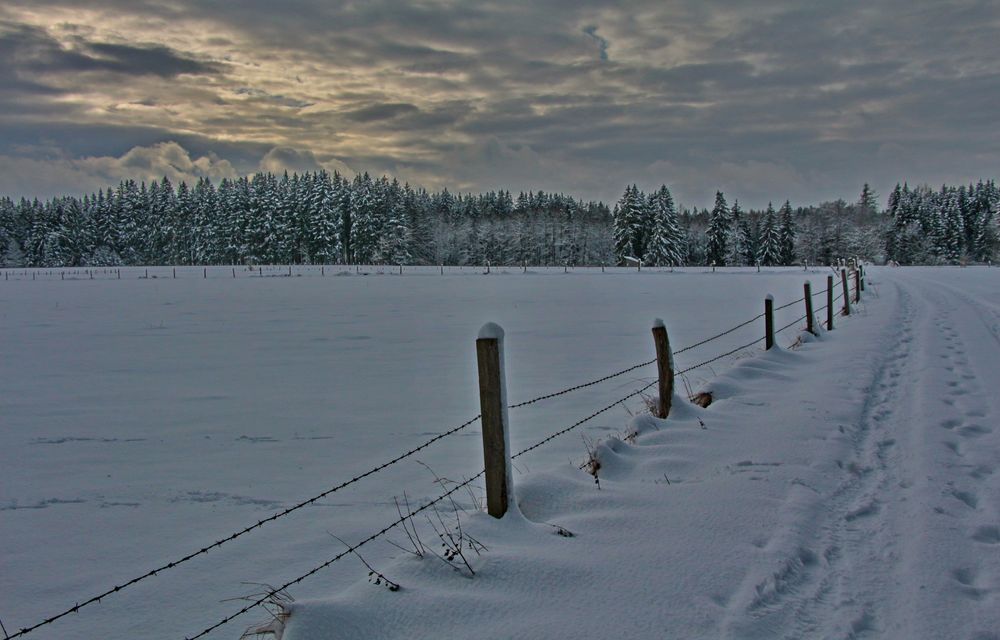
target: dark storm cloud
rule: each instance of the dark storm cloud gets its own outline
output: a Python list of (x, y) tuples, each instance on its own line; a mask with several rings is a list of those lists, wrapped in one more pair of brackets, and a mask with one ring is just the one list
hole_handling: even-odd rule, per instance
[(0, 55), (11, 64), (14, 73), (57, 73), (104, 72), (128, 75), (150, 75), (166, 78), (174, 77), (182, 74), (214, 74), (222, 72), (219, 64), (202, 62), (182, 56), (166, 47), (156, 45), (138, 46), (87, 41), (81, 38), (74, 39), (75, 48), (68, 48), (42, 30), (24, 25), (0, 23)]
[[(987, 0), (839, 2), (635, 1), (620, 9), (596, 1), (456, 2), (449, 0), (340, 2), (247, 0), (238, 7), (192, 0), (13, 0), (0, 13), (0, 53), (9, 64), (0, 69), (0, 135), (13, 134), (25, 150), (55, 144), (71, 155), (121, 155), (132, 147), (176, 140), (198, 158), (214, 150), (241, 168), (262, 166), (325, 167), (337, 162), (376, 173), (386, 171), (430, 187), (578, 190), (580, 196), (616, 199), (624, 184), (638, 181), (648, 188), (667, 181), (682, 202), (707, 205), (717, 187), (751, 207), (787, 197), (799, 202), (855, 195), (863, 181), (873, 182), (884, 194), (895, 180), (940, 182), (976, 178), (1000, 166), (995, 110), (1000, 98), (999, 6)], [(110, 143), (86, 132), (112, 131)], [(81, 74), (97, 77), (87, 86), (74, 76)], [(132, 79), (124, 84), (104, 80), (104, 76)], [(80, 136), (63, 137), (71, 124)]]
[(400, 116), (417, 112), (420, 110), (414, 105), (405, 103), (388, 103), (368, 106), (343, 113), (342, 116), (349, 120), (362, 123), (395, 119)]

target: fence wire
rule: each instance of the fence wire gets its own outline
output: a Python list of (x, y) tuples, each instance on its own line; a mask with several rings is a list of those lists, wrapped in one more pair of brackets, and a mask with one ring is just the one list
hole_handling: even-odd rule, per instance
[[(13, 640), (80, 610), (122, 590), (191, 560), (317, 501), (401, 461), (439, 441), (464, 429), (482, 417), (478, 415), (460, 425), (428, 440), (416, 447), (394, 458), (312, 497), (274, 514), (213, 543), (178, 559), (159, 566), (47, 618), (34, 625), (22, 628), (13, 634), (5, 634), (5, 640)], [(483, 475), (483, 471), (412, 512), (400, 518), (352, 547), (304, 574), (267, 593), (251, 603), (186, 640), (196, 640), (269, 600), (270, 598), (325, 568), (466, 486)], [(617, 400), (569, 426), (554, 433), (513, 455), (512, 460), (522, 456), (573, 430), (654, 386), (658, 381), (654, 381)], [(599, 384), (656, 362), (654, 358), (598, 379), (512, 405), (510, 409), (520, 408)], [(712, 342), (743, 328), (764, 317), (762, 313), (727, 330), (676, 351), (672, 355), (677, 355)], [(750, 348), (765, 340), (763, 337), (675, 373), (682, 375)], [(779, 333), (806, 319), (802, 316), (774, 332)], [(775, 308), (781, 310), (805, 301), (803, 297)], [(842, 290), (833, 300), (837, 301), (845, 295)], [(813, 296), (824, 294), (829, 290), (816, 292)], [(817, 311), (826, 309), (825, 305)]]
[(145, 580), (193, 559), (262, 527), (267, 524), (315, 502), (413, 455), (434, 443), (467, 427), (479, 420), (478, 415), (461, 425), (428, 440), (422, 444), (390, 460), (333, 487), (315, 496), (274, 514), (211, 544), (178, 559), (159, 566), (123, 583), (110, 588), (36, 624), (21, 629), (13, 634), (7, 635), (5, 640), (11, 640), (27, 634), (38, 628), (52, 623), (70, 614), (77, 613), (83, 608)]

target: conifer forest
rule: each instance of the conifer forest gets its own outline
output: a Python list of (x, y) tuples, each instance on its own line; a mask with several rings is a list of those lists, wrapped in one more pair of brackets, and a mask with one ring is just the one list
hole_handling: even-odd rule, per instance
[(0, 267), (60, 267), (176, 264), (319, 264), (464, 265), (505, 264), (560, 265), (643, 264), (657, 266), (711, 265), (728, 266), (827, 264), (848, 255), (876, 263), (923, 264), (959, 264), (992, 262), (997, 251), (1000, 193), (994, 180), (956, 186), (896, 185), (881, 206), (880, 198), (865, 184), (858, 198), (798, 207), (787, 201), (759, 210), (745, 209), (718, 191), (712, 209), (688, 209), (676, 203), (666, 185), (648, 193), (628, 185), (618, 203), (585, 202), (564, 194), (499, 190), (476, 195), (429, 191), (363, 173), (351, 179), (322, 171), (278, 176), (267, 172), (215, 183), (203, 177), (192, 186), (163, 179), (144, 183), (128, 180), (92, 195), (38, 200), (0, 198)]

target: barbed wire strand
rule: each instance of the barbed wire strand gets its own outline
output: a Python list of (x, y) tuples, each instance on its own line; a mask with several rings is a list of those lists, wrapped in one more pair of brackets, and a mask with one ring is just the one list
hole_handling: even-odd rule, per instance
[(589, 382), (577, 385), (564, 390), (540, 396), (527, 401), (508, 406), (508, 409), (514, 409), (526, 406), (548, 399), (567, 394), (574, 391), (595, 385), (657, 362), (655, 358), (654, 359), (640, 363), (620, 371)]
[[(478, 415), (459, 426), (435, 436), (422, 444), (390, 460), (306, 500), (274, 514), (194, 552), (150, 570), (143, 574), (106, 590), (55, 615), (51, 616), (32, 626), (23, 628), (13, 634), (5, 634), (5, 640), (10, 640), (27, 634), (40, 627), (51, 623), (133, 585), (195, 558), (251, 532), (273, 521), (285, 516), (382, 470), (469, 426), (482, 416)], [(519, 408), (601, 383), (656, 362), (655, 358), (601, 378), (513, 405), (507, 408)], [(655, 381), (620, 399), (513, 456), (512, 460), (587, 422), (627, 400), (640, 394), (654, 385)], [(734, 332), (762, 318), (766, 314), (760, 314), (725, 331), (674, 352), (677, 355), (704, 345)], [(761, 338), (679, 372), (680, 375), (712, 363), (755, 345), (764, 339)], [(330, 564), (351, 551), (348, 551), (286, 586), (290, 586)], [(400, 520), (355, 547), (359, 546), (384, 533), (405, 520)], [(237, 616), (262, 603), (273, 593), (242, 610)], [(776, 308), (780, 310), (804, 301), (804, 297)], [(220, 624), (207, 630), (195, 638), (199, 637), (236, 616), (232, 616)], [(802, 320), (803, 317), (777, 331), (782, 331)], [(835, 300), (843, 296), (842, 292)]]
[(428, 440), (422, 444), (388, 461), (337, 485), (311, 498), (302, 501), (282, 511), (276, 513), (196, 551), (190, 553), (174, 561), (168, 562), (134, 578), (106, 590), (55, 615), (49, 617), (31, 626), (23, 628), (13, 634), (6, 636), (5, 640), (11, 640), (27, 634), (40, 627), (54, 622), (68, 615), (79, 612), (82, 608), (95, 603), (122, 590), (195, 558), (264, 526), (266, 524), (300, 509), (384, 469), (424, 449), (432, 444), (469, 426), (480, 419), (480, 414), (461, 425)]
[(353, 553), (358, 549), (385, 534), (389, 531), (467, 486), (485, 474), (484, 470), (447, 491), (433, 500), (391, 523), (380, 530), (305, 573), (275, 588), (270, 589), (254, 601), (199, 632), (195, 636), (186, 637), (186, 640), (196, 640), (268, 601), (272, 597), (324, 569), (346, 556)]

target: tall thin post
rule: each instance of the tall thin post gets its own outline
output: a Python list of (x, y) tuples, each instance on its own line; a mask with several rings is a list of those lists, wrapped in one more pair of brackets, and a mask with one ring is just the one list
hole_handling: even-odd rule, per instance
[(234, 266), (232, 269), (232, 276), (234, 280), (236, 277), (236, 271)]
[(861, 285), (860, 268), (856, 268), (854, 272), (855, 286), (855, 302), (860, 304), (861, 290)]
[(509, 444), (506, 392), (503, 352), (504, 331), (495, 323), (487, 323), (481, 328), (476, 344), (481, 410), (482, 436), (484, 451), (487, 510), (492, 517), (501, 518), (514, 503)]
[(207, 267), (204, 267), (203, 270), (203, 279), (207, 279)]
[(833, 292), (834, 281), (832, 275), (827, 275), (827, 330), (833, 331), (834, 327)]
[(846, 268), (841, 268), (841, 278), (844, 298), (843, 315), (849, 316), (851, 311), (850, 306), (850, 295)]
[(658, 390), (659, 398), (656, 410), (656, 416), (662, 419), (667, 418), (671, 408), (674, 384), (673, 357), (669, 342), (668, 334), (662, 319), (655, 318), (652, 330), (656, 354), (658, 373)]
[(863, 265), (859, 265), (860, 277), (860, 291), (865, 291), (865, 274)]
[(811, 283), (807, 280), (804, 284), (804, 293), (807, 322), (807, 331), (813, 335), (817, 335), (813, 311), (811, 287)]
[(773, 296), (768, 294), (765, 299), (765, 349), (769, 350), (774, 347), (775, 341), (774, 325), (773, 302)]
[(399, 266), (399, 275), (403, 275), (403, 266), (401, 263)]
[(172, 271), (173, 271), (173, 279), (176, 279), (176, 267), (174, 267)]

